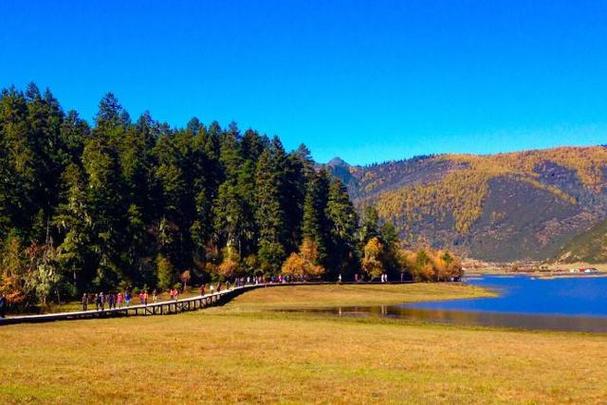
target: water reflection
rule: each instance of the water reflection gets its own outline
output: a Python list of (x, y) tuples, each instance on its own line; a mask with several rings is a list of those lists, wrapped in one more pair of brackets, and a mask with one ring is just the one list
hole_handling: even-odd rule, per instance
[(550, 315), (537, 315), (491, 312), (458, 311), (452, 310), (438, 310), (404, 307), (400, 305), (396, 306), (383, 306), (355, 307), (346, 307), (306, 310), (311, 312), (335, 315), (342, 317), (354, 317), (375, 316), (451, 324), (474, 326), (499, 327), (523, 329), (533, 329), (594, 332), (607, 332), (607, 318), (595, 317), (581, 317)]
[(375, 316), (474, 326), (478, 326), (592, 332), (607, 332), (607, 278), (579, 277), (540, 279), (524, 276), (487, 276), (468, 279), (464, 282), (474, 285), (491, 288), (500, 291), (499, 297), (429, 302), (411, 304), (368, 306), (364, 307), (358, 306), (310, 310), (314, 312), (348, 317)]

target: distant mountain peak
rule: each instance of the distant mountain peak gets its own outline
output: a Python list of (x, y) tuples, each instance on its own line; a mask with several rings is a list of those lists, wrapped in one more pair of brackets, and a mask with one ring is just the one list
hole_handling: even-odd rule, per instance
[(350, 167), (350, 165), (345, 161), (339, 157), (334, 157), (334, 158), (330, 160), (327, 164), (328, 166), (333, 167)]

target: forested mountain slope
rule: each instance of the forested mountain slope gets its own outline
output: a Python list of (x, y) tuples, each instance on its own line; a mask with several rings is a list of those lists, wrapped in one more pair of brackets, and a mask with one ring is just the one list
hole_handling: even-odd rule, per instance
[(562, 248), (557, 257), (558, 261), (566, 263), (582, 262), (591, 263), (607, 263), (607, 220), (599, 223), (586, 232), (576, 236), (571, 240)]
[(452, 248), (476, 258), (501, 261), (520, 259), (545, 259), (553, 256), (572, 238), (604, 220), (607, 213), (607, 147), (568, 147), (491, 155), (446, 155), (428, 156), (361, 167), (353, 167), (343, 163), (330, 165), (334, 174), (343, 178), (357, 206), (375, 205), (381, 218), (395, 222), (403, 237), (413, 244), (422, 243)]

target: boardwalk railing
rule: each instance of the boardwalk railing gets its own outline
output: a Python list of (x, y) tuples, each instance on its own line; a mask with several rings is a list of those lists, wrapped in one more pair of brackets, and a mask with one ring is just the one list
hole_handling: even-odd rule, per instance
[(196, 310), (225, 303), (240, 294), (246, 291), (262, 287), (271, 286), (275, 284), (252, 284), (232, 288), (217, 292), (194, 297), (147, 304), (125, 306), (118, 308), (99, 310), (76, 311), (35, 315), (10, 316), (5, 318), (0, 318), (0, 326), (9, 324), (47, 322), (61, 320), (88, 319), (114, 317), (139, 316), (164, 315)]
[[(293, 283), (275, 283), (249, 284), (228, 289), (218, 292), (182, 299), (165, 301), (143, 305), (124, 306), (119, 308), (100, 310), (75, 311), (59, 313), (53, 313), (38, 315), (33, 315), (11, 316), (4, 318), (0, 318), (0, 326), (11, 324), (48, 322), (62, 320), (90, 319), (116, 317), (142, 316), (165, 315), (197, 310), (208, 307), (223, 304), (246, 291), (264, 287), (278, 287), (282, 286), (336, 284), (328, 282), (297, 282)], [(360, 284), (353, 282), (345, 282), (339, 284)], [(378, 282), (364, 283), (367, 284), (381, 284)], [(402, 284), (389, 282), (388, 284)]]

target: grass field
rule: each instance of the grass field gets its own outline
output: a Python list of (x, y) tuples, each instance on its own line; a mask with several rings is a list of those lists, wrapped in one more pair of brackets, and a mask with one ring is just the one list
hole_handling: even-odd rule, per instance
[(347, 403), (382, 402), (434, 403), (439, 402), (543, 403), (548, 402), (598, 403), (607, 401), (607, 336), (549, 332), (529, 332), (467, 328), (373, 318), (357, 319), (272, 311), (282, 307), (369, 304), (479, 296), (484, 291), (457, 285), (416, 284), (395, 286), (315, 286), (268, 288), (246, 293), (224, 307), (172, 316), (61, 322), (47, 324), (11, 325), (0, 328), (0, 403), (25, 402), (63, 403), (108, 402), (161, 403), (245, 401), (298, 403), (303, 402)]

